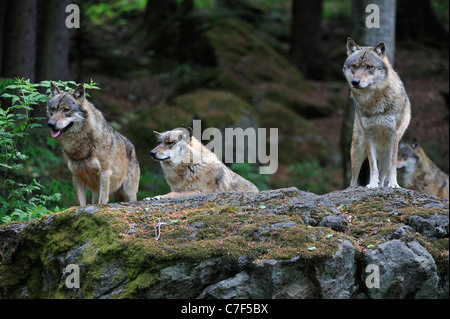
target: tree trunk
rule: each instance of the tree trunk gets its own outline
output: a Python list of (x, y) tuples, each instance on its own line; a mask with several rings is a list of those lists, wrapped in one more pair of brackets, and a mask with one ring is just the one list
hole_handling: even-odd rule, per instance
[(7, 2), (5, 1), (0, 1), (0, 75), (2, 75), (3, 74), (2, 69), (2, 61), (4, 46), (4, 31), (6, 26), (5, 24), (6, 8)]
[(28, 79), (33, 82), (35, 81), (35, 66), (37, 15), (37, 0), (11, 0), (7, 2), (5, 15), (3, 52), (2, 67), (2, 75), (6, 77), (22, 77)]
[[(387, 48), (386, 53), (392, 66), (394, 65), (395, 55), (396, 14), (396, 0), (379, 0), (375, 1), (371, 0), (352, 0), (352, 12), (354, 23), (354, 31), (351, 37), (354, 39), (357, 44), (364, 46), (374, 46), (381, 41), (385, 42)], [(366, 12), (366, 8), (372, 4), (376, 4), (379, 8), (379, 28), (371, 28), (366, 24), (367, 20), (371, 20), (369, 16), (371, 15), (372, 11)]]
[(65, 26), (65, 21), (68, 14), (65, 11), (66, 6), (73, 2), (70, 0), (46, 0), (41, 3), (42, 14), (39, 20), (39, 40), (37, 54), (36, 77), (37, 81), (46, 80), (68, 80), (67, 76), (68, 70), (69, 38), (70, 30)]
[(290, 55), (291, 61), (305, 77), (319, 80), (324, 78), (324, 58), (323, 51), (321, 47), (321, 27), (320, 27), (322, 16), (323, 0), (312, 1), (292, 0), (292, 17), (291, 32)]

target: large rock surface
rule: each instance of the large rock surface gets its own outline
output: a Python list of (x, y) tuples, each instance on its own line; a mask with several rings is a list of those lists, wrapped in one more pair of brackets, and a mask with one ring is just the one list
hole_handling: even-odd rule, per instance
[(5, 298), (448, 298), (449, 277), (448, 272), (448, 201), (407, 190), (354, 188), (334, 192), (321, 196), (289, 188), (250, 194), (232, 192), (139, 202), (76, 207), (27, 223), (14, 223), (0, 226), (0, 297)]

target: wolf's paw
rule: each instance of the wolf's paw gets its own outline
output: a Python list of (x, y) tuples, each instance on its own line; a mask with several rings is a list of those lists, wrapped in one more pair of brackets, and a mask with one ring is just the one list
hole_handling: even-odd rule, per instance
[(370, 188), (375, 188), (379, 187), (379, 183), (377, 182), (371, 182), (365, 187)]
[(396, 182), (394, 183), (388, 183), (388, 187), (393, 188), (401, 188)]

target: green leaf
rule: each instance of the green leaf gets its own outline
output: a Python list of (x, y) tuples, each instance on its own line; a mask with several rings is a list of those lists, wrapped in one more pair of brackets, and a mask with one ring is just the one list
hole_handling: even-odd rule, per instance
[(309, 246), (308, 250), (312, 251), (316, 250), (316, 247), (314, 246), (310, 247)]

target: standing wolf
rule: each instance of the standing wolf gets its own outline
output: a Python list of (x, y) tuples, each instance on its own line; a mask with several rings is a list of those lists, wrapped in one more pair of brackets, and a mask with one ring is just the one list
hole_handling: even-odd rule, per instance
[(192, 136), (192, 131), (189, 127), (188, 129), (176, 129), (162, 133), (154, 132), (157, 137), (157, 146), (149, 153), (153, 158), (161, 163), (166, 180), (171, 188), (171, 193), (164, 195), (164, 197), (172, 197), (196, 193), (210, 193), (230, 191), (231, 190), (249, 192), (259, 192), (256, 186), (231, 170), (218, 159), (216, 155), (205, 147), (202, 143)]
[[(396, 165), (398, 146), (400, 140), (409, 124), (411, 115), (410, 103), (402, 82), (388, 61), (384, 42), (380, 42), (374, 47), (360, 47), (349, 37), (347, 43), (347, 58), (342, 69), (351, 90), (351, 96), (354, 101), (355, 109), (355, 116), (351, 149), (351, 160), (352, 172), (351, 187), (358, 186), (358, 177), (363, 161), (368, 158), (370, 170), (370, 179), (367, 187), (371, 188), (387, 186), (398, 189)], [(377, 156), (380, 161), (380, 172), (377, 166)]]
[(86, 187), (92, 191), (92, 200), (93, 204), (99, 203), (104, 204), (108, 202), (109, 194), (116, 192), (117, 201), (136, 201), (140, 172), (139, 165), (133, 144), (126, 138), (111, 128), (104, 118), (101, 112), (97, 109), (86, 99), (83, 85), (78, 86), (73, 93), (61, 91), (51, 82), (50, 100), (46, 109), (49, 117), (48, 126), (52, 129), (51, 136), (59, 140), (65, 161), (73, 175), (73, 182), (80, 207), (86, 205)]

